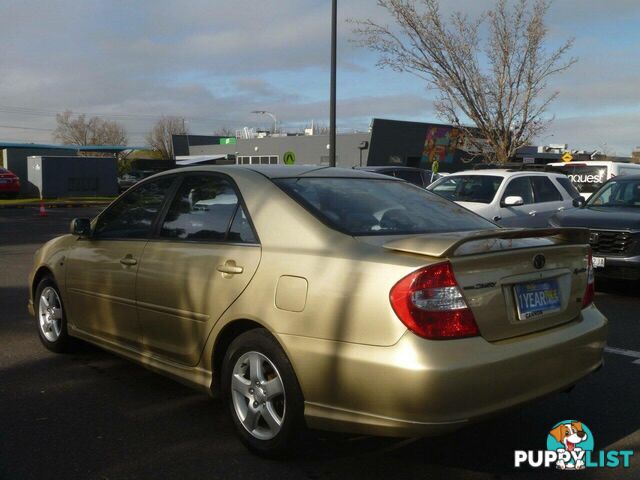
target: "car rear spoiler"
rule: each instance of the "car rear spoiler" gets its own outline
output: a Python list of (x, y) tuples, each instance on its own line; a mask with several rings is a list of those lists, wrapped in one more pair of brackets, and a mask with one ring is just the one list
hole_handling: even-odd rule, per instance
[[(392, 250), (436, 257), (449, 257), (456, 256), (456, 252), (462, 245), (483, 240), (506, 240), (552, 238), (562, 243), (573, 244), (589, 244), (589, 230), (585, 228), (545, 228), (541, 229), (501, 229), (464, 232), (458, 232), (418, 235), (395, 240), (385, 243), (383, 247)], [(484, 251), (493, 249), (485, 247)], [(507, 245), (500, 249), (508, 249)], [(466, 252), (462, 255), (476, 252)]]

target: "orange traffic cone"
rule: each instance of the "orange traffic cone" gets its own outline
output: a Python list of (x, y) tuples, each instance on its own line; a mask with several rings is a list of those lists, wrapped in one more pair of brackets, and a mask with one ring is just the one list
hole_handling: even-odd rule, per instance
[(39, 215), (40, 217), (44, 217), (48, 216), (47, 212), (46, 211), (45, 206), (43, 201), (40, 202)]

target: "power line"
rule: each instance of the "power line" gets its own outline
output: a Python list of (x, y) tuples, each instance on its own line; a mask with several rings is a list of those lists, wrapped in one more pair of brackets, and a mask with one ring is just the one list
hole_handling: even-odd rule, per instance
[[(0, 112), (24, 115), (46, 117), (55, 117), (61, 113), (48, 110), (25, 107), (21, 107), (5, 105), (0, 105)], [(82, 115), (102, 117), (113, 118), (152, 118), (160, 118), (163, 114), (139, 113), (123, 113), (89, 112), (72, 112), (78, 115)], [(167, 115), (185, 118), (191, 120), (198, 120), (228, 123), (234, 123), (238, 124), (245, 123), (244, 119), (225, 118), (194, 115), (190, 116), (182, 115)]]

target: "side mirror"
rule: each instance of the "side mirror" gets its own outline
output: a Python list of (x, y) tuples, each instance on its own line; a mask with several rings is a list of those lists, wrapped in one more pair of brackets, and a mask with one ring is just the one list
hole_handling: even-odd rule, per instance
[(524, 201), (522, 197), (518, 196), (509, 196), (504, 199), (503, 204), (503, 205), (508, 207), (515, 206), (519, 206), (524, 204)]
[(573, 206), (577, 208), (581, 208), (585, 206), (586, 202), (585, 198), (581, 196), (573, 199)]
[(87, 218), (76, 218), (71, 221), (70, 228), (70, 233), (77, 236), (84, 237), (89, 237), (91, 234), (91, 229), (90, 220)]

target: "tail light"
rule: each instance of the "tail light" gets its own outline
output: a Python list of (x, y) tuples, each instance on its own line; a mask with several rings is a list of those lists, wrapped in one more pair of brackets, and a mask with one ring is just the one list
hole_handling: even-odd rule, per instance
[(592, 304), (594, 299), (595, 293), (594, 272), (592, 256), (591, 248), (589, 246), (589, 250), (587, 256), (587, 285), (584, 293), (583, 298), (582, 308), (585, 308)]
[(400, 280), (390, 291), (390, 300), (392, 307), (399, 318), (411, 331), (424, 338), (435, 340), (451, 339), (478, 336), (479, 332), (473, 313), (466, 303), (455, 277), (450, 262), (444, 262), (419, 269)]

